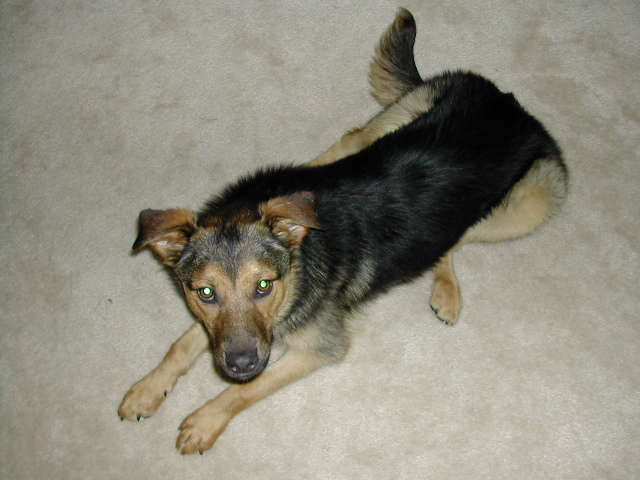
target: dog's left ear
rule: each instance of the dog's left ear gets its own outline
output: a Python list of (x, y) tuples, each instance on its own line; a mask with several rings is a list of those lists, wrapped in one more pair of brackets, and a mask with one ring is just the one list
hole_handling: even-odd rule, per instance
[(148, 209), (141, 212), (139, 218), (139, 234), (133, 245), (133, 251), (137, 252), (148, 246), (162, 263), (172, 267), (176, 265), (181, 256), (184, 249), (195, 229), (197, 217), (195, 212), (183, 209), (154, 210)]
[(277, 197), (271, 199), (265, 202), (260, 205), (260, 212), (265, 223), (278, 238), (289, 248), (294, 248), (300, 246), (310, 229), (324, 229), (319, 221), (315, 209), (315, 197), (313, 193), (309, 192), (299, 192), (290, 195)]

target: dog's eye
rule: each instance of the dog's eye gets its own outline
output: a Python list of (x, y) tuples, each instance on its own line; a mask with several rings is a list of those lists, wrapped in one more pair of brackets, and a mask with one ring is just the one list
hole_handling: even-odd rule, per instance
[(211, 303), (215, 301), (215, 293), (212, 287), (204, 287), (199, 289), (198, 290), (197, 292), (201, 300), (207, 303)]
[(271, 291), (273, 284), (273, 282), (268, 280), (262, 280), (258, 282), (256, 289), (258, 295), (261, 296), (266, 295)]

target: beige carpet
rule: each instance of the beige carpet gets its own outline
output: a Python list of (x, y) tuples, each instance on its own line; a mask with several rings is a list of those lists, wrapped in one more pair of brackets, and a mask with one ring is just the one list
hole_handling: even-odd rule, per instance
[(450, 329), (437, 320), (428, 306), (431, 275), (397, 289), (369, 306), (358, 319), (352, 350), (344, 363), (325, 369), (263, 401), (236, 418), (211, 451), (182, 458), (173, 446), (181, 419), (225, 387), (204, 356), (153, 417), (137, 422), (121, 422), (115, 412), (125, 391), (160, 360), (171, 343), (191, 324), (191, 317), (168, 276), (148, 253), (130, 256), (138, 212), (145, 207), (199, 207), (207, 197), (238, 176), (266, 164), (307, 161), (378, 110), (367, 85), (368, 64), (375, 45), (400, 4), (383, 0), (331, 1), (40, 1), (0, 1), (0, 250), (0, 474), (3, 479), (595, 479), (640, 479), (640, 205), (640, 4), (636, 1), (406, 1), (418, 24), (416, 59), (423, 76), (454, 68), (472, 69), (492, 78), (545, 123), (564, 149), (572, 178), (571, 196), (562, 214), (532, 237), (506, 244), (465, 246), (456, 260), (466, 306), (459, 324)]

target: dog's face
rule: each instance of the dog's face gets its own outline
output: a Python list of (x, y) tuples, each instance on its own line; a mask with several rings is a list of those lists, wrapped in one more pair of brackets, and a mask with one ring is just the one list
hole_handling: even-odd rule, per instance
[(187, 302), (191, 309), (202, 321), (208, 330), (214, 346), (214, 357), (217, 365), (227, 377), (240, 381), (250, 380), (263, 370), (269, 358), (273, 327), (289, 309), (295, 288), (295, 272), (290, 251), (270, 234), (269, 230), (258, 222), (242, 225), (202, 228), (193, 235), (175, 270), (183, 286)]
[(183, 288), (188, 305), (193, 312), (204, 324), (211, 338), (216, 366), (230, 379), (242, 382), (251, 380), (265, 368), (269, 359), (275, 325), (286, 317), (295, 298), (297, 284), (298, 250), (310, 228), (320, 228), (313, 206), (314, 197), (306, 192), (275, 198), (263, 203), (254, 211), (244, 208), (218, 215), (208, 213), (199, 217), (193, 212), (185, 210), (145, 210), (140, 215), (140, 233), (134, 245), (134, 251), (148, 246), (164, 264), (172, 268)]

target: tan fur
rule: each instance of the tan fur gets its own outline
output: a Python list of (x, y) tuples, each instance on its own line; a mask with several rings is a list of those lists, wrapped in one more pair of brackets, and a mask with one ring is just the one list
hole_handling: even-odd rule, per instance
[(266, 223), (270, 225), (273, 231), (284, 243), (290, 247), (300, 245), (307, 234), (309, 228), (316, 228), (321, 229), (314, 207), (314, 201), (313, 194), (306, 191), (287, 196), (277, 197), (266, 202), (261, 207), (261, 212)]
[(478, 241), (483, 242), (495, 242), (514, 239), (530, 234), (540, 225), (556, 213), (564, 201), (567, 193), (566, 173), (558, 158), (550, 157), (537, 160), (522, 180), (513, 187), (502, 204), (493, 210), (490, 216), (470, 229), (462, 239), (463, 243)]
[[(271, 293), (264, 299), (255, 300), (253, 293), (259, 280), (276, 280), (276, 273), (259, 262), (247, 261), (240, 268), (235, 279), (230, 278), (222, 267), (215, 264), (209, 264), (193, 276), (192, 283), (194, 289), (184, 288), (186, 298), (190, 308), (202, 321), (215, 345), (224, 345), (225, 339), (249, 337), (259, 338), (266, 349), (271, 343), (274, 326), (280, 319), (279, 312), (288, 310), (287, 306), (293, 297), (292, 286), (288, 278), (273, 281)], [(197, 290), (204, 287), (212, 287), (218, 296), (224, 298), (224, 307), (218, 303), (212, 305), (204, 304), (198, 297)], [(217, 349), (221, 354), (223, 349)]]
[(149, 246), (153, 252), (165, 265), (172, 266), (179, 258), (183, 245), (187, 243), (187, 238), (184, 233), (184, 229), (190, 229), (194, 228), (196, 220), (196, 216), (194, 212), (184, 209), (154, 210), (149, 209), (141, 212), (139, 222), (146, 225), (146, 236), (139, 238), (134, 246), (134, 250), (138, 251), (144, 247)]
[(341, 140), (328, 149), (328, 151), (304, 165), (310, 167), (329, 164), (353, 154), (369, 146), (380, 138), (408, 124), (419, 116), (432, 108), (435, 94), (431, 86), (424, 84), (403, 97), (399, 101), (377, 115), (362, 128), (352, 130), (343, 136)]
[(440, 320), (447, 324), (452, 325), (456, 323), (459, 317), (462, 307), (462, 298), (460, 292), (460, 287), (454, 270), (453, 257), (453, 251), (449, 251), (433, 268), (434, 280), (432, 286), (431, 293), (430, 305)]
[(235, 415), (262, 399), (311, 373), (327, 363), (326, 358), (315, 356), (305, 349), (290, 348), (280, 360), (266, 369), (260, 376), (248, 383), (231, 385), (216, 398), (208, 402), (185, 419), (180, 427), (181, 432), (175, 446), (184, 454), (200, 452), (210, 448)]
[[(412, 56), (408, 57), (397, 50), (399, 46), (406, 43), (397, 41), (406, 24), (414, 21), (412, 15), (405, 8), (400, 8), (393, 22), (382, 37), (376, 49), (370, 68), (370, 83), (373, 88), (372, 94), (377, 101), (385, 107), (392, 105), (403, 96), (414, 89), (420, 77), (413, 61)], [(400, 66), (395, 63), (401, 55), (406, 60), (411, 59), (410, 66), (404, 64)], [(413, 47), (414, 37), (408, 46)]]
[(400, 8), (394, 20), (380, 40), (370, 67), (370, 82), (373, 88), (372, 94), (385, 108), (363, 127), (354, 129), (345, 134), (340, 141), (330, 147), (328, 151), (304, 165), (310, 167), (332, 163), (362, 150), (380, 138), (408, 124), (420, 115), (430, 110), (436, 97), (433, 87), (420, 81), (419, 75), (411, 59), (410, 72), (403, 71), (399, 66), (394, 64), (394, 57), (400, 54), (397, 39), (406, 22), (413, 22), (413, 17), (406, 9)]
[(125, 418), (131, 420), (149, 416), (153, 414), (173, 389), (180, 376), (184, 375), (209, 345), (209, 338), (201, 322), (196, 322), (190, 329), (173, 344), (162, 361), (155, 369), (134, 385), (131, 388), (125, 396), (119, 408), (118, 413), (121, 419)]
[[(235, 384), (229, 387), (221, 394), (187, 417), (180, 426), (181, 431), (176, 446), (184, 454), (202, 452), (211, 447), (217, 438), (224, 430), (232, 418), (241, 411), (285, 386), (307, 375), (326, 364), (326, 359), (309, 354), (308, 345), (312, 343), (317, 336), (315, 332), (309, 330), (295, 333), (287, 342), (292, 346), (283, 358), (251, 382), (244, 384)], [(152, 415), (172, 390), (180, 376), (187, 372), (193, 363), (206, 349), (209, 343), (209, 339), (201, 324), (197, 321), (180, 339), (176, 341), (157, 368), (132, 387), (125, 397), (119, 409), (119, 417), (131, 420)]]
[(433, 270), (434, 276), (430, 305), (440, 319), (451, 326), (458, 321), (462, 305), (462, 300), (458, 281), (455, 274), (453, 263), (453, 253), (463, 245), (472, 242), (496, 242), (516, 239), (532, 233), (543, 223), (557, 212), (567, 195), (566, 171), (557, 157), (538, 159), (522, 180), (513, 187), (502, 204), (495, 208), (488, 217), (469, 229), (458, 244), (443, 257)]
[[(125, 396), (118, 412), (121, 418), (131, 420), (152, 415), (172, 390), (180, 376), (184, 374), (208, 347), (210, 337), (215, 339), (225, 337), (225, 330), (236, 328), (235, 318), (246, 315), (252, 308), (260, 311), (259, 317), (267, 322), (259, 327), (270, 330), (282, 319), (280, 312), (287, 312), (295, 293), (295, 287), (288, 277), (274, 284), (274, 289), (264, 302), (249, 302), (246, 292), (254, 288), (259, 279), (272, 278), (274, 273), (258, 262), (250, 262), (242, 266), (235, 279), (230, 279), (219, 265), (209, 265), (193, 276), (193, 290), (185, 288), (185, 295), (190, 308), (200, 319), (179, 339), (174, 343), (159, 366), (133, 386)], [(248, 383), (232, 385), (220, 395), (187, 417), (180, 427), (181, 432), (177, 441), (177, 447), (184, 454), (204, 451), (210, 448), (231, 419), (242, 410), (286, 385), (295, 381), (327, 363), (327, 358), (315, 356), (305, 349), (317, 338), (317, 332), (310, 333), (311, 328), (288, 336), (284, 340), (290, 350), (274, 365), (265, 370), (258, 378)], [(231, 312), (221, 312), (214, 306), (203, 305), (198, 299), (196, 290), (211, 285), (218, 294), (234, 298), (229, 301)], [(295, 274), (295, 267), (289, 277)]]

